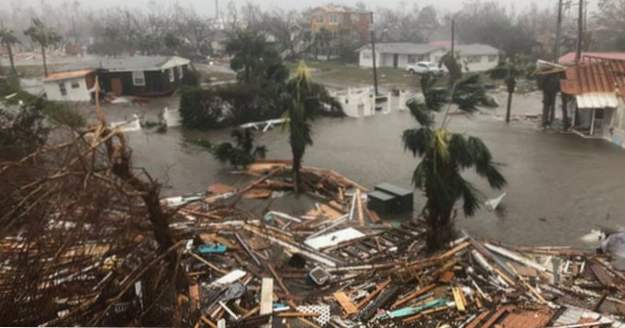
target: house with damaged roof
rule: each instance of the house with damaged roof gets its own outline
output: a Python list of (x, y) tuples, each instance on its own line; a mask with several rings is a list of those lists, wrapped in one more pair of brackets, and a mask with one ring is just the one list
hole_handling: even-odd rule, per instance
[(565, 68), (565, 78), (561, 80), (561, 92), (568, 96), (569, 102), (568, 107), (572, 113), (573, 125), (573, 130), (584, 137), (605, 139), (625, 148), (625, 104), (623, 100), (625, 95), (625, 60), (602, 57), (585, 56), (577, 64)]
[(150, 97), (171, 95), (182, 83), (185, 76), (189, 73), (191, 60), (175, 56), (129, 56), (127, 57), (103, 57), (81, 62), (66, 65), (47, 76), (44, 80), (44, 89), (49, 100), (62, 101), (91, 101), (94, 97), (96, 76), (102, 93), (117, 96), (133, 96)]

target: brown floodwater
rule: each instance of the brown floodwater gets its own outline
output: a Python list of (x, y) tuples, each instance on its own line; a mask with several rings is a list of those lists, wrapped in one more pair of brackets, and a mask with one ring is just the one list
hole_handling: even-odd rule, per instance
[[(625, 151), (604, 141), (588, 140), (572, 135), (538, 129), (534, 122), (518, 121), (508, 126), (499, 119), (501, 111), (496, 114), (478, 115), (470, 118), (454, 117), (450, 126), (453, 131), (481, 137), (492, 152), (497, 161), (502, 163), (502, 172), (508, 181), (507, 196), (496, 213), (482, 210), (473, 218), (457, 217), (458, 225), (476, 237), (490, 238), (518, 244), (537, 245), (569, 245), (582, 246), (577, 239), (596, 226), (616, 227), (625, 226)], [(419, 161), (403, 150), (400, 137), (403, 130), (416, 124), (407, 112), (394, 112), (369, 118), (321, 119), (314, 121), (314, 146), (308, 148), (304, 159), (305, 165), (331, 168), (369, 187), (385, 181), (410, 188), (412, 171)], [(229, 130), (202, 133), (186, 131), (180, 128), (170, 128), (166, 134), (147, 132), (129, 133), (136, 166), (144, 167), (168, 186), (164, 191), (168, 196), (204, 191), (208, 185), (218, 182), (241, 184), (248, 180), (240, 175), (232, 175), (230, 167), (217, 162), (203, 149), (185, 142), (185, 138), (203, 137), (217, 143), (228, 139)], [(287, 131), (279, 128), (258, 136), (258, 142), (269, 148), (268, 159), (290, 159)], [(483, 193), (485, 198), (493, 198), (502, 193), (488, 188), (486, 183), (470, 172), (465, 174)], [(415, 209), (421, 209), (425, 200), (420, 192), (415, 191)]]

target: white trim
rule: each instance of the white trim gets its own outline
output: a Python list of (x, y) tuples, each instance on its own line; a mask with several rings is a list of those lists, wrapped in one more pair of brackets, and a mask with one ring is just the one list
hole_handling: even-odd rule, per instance
[(145, 72), (143, 71), (132, 71), (132, 75), (133, 85), (136, 86), (146, 86)]

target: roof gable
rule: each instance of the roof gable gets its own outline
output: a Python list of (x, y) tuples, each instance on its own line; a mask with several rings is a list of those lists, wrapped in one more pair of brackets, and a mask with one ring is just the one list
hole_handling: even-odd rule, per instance
[(166, 69), (177, 66), (186, 65), (190, 63), (190, 60), (181, 57), (173, 56), (127, 56), (123, 57), (100, 57), (92, 60), (66, 65), (57, 70), (59, 72), (64, 72), (89, 69), (101, 69), (111, 71), (157, 71)]

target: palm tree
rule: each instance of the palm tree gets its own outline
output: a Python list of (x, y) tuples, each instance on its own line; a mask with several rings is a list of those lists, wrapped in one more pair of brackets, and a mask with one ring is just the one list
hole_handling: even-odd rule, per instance
[(289, 141), (291, 146), (293, 161), (293, 170), (295, 185), (295, 189), (297, 193), (302, 191), (301, 173), (302, 161), (307, 146), (313, 146), (312, 131), (309, 121), (323, 112), (327, 112), (328, 108), (332, 112), (342, 112), (341, 104), (329, 95), (324, 87), (311, 81), (310, 71), (304, 62), (300, 62), (296, 71), (295, 75), (287, 84), (285, 92), (281, 97), (287, 110), (285, 113), (288, 119), (288, 124), (290, 135)]
[(41, 48), (43, 65), (44, 71), (44, 76), (48, 76), (48, 70), (46, 58), (46, 48), (52, 45), (56, 44), (60, 42), (62, 38), (57, 32), (50, 28), (45, 25), (41, 20), (37, 18), (33, 18), (31, 25), (28, 29), (24, 31), (24, 34), (30, 37), (33, 42), (39, 44)]
[(12, 74), (16, 76), (17, 75), (12, 48), (13, 45), (19, 43), (19, 41), (12, 30), (4, 27), (0, 27), (0, 44), (4, 45), (8, 52), (11, 68)]
[(288, 70), (282, 63), (281, 57), (271, 44), (268, 43), (264, 36), (255, 31), (249, 30), (242, 30), (234, 33), (229, 39), (226, 44), (226, 52), (232, 56), (231, 63), (231, 68), (238, 73), (238, 81), (248, 84), (254, 82), (261, 82), (270, 81), (282, 83), (288, 78)]
[[(427, 243), (430, 250), (437, 250), (453, 237), (453, 221), (457, 214), (454, 208), (457, 201), (463, 200), (463, 211), (466, 217), (474, 216), (481, 204), (478, 190), (462, 176), (463, 170), (472, 169), (480, 176), (485, 178), (491, 187), (501, 189), (507, 182), (499, 171), (487, 146), (478, 138), (450, 132), (447, 128), (451, 105), (455, 104), (460, 112), (473, 113), (484, 99), (484, 90), (476, 74), (467, 78), (463, 78), (456, 82), (449, 88), (436, 87), (436, 78), (425, 76), (421, 81), (425, 102), (412, 100), (407, 104), (413, 117), (418, 121), (420, 127), (404, 130), (403, 141), (405, 148), (421, 159), (413, 174), (413, 185), (425, 193), (427, 200), (423, 213), (428, 227)], [(439, 127), (435, 127), (434, 113), (439, 111), (446, 107), (442, 122)]]

